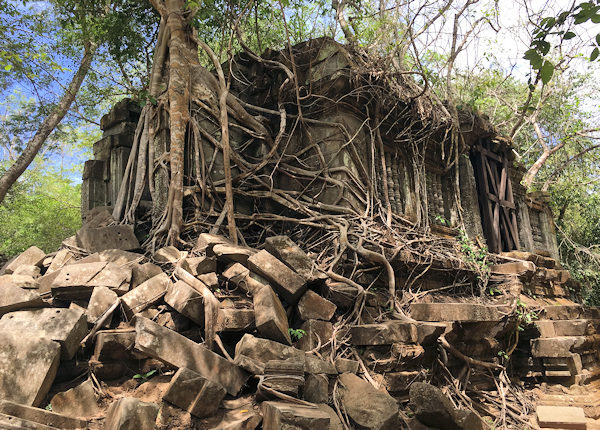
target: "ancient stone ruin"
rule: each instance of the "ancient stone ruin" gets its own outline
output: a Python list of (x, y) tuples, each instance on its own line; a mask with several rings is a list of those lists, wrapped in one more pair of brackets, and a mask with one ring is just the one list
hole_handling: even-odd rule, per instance
[[(139, 105), (124, 99), (102, 118), (103, 138), (94, 145), (94, 159), (85, 163), (82, 192), (83, 228), (51, 255), (33, 246), (2, 268), (0, 279), (0, 428), (65, 429), (380, 429), (593, 428), (600, 416), (598, 393), (600, 309), (579, 305), (579, 286), (560, 265), (550, 209), (543, 194), (529, 195), (519, 183), (524, 171), (514, 162), (510, 144), (482, 116), (460, 111), (460, 134), (453, 137), (447, 111), (433, 104), (410, 78), (382, 81), (373, 68), (359, 76), (352, 70), (361, 59), (330, 39), (318, 39), (294, 47), (294, 61), (302, 86), (295, 95), (280, 91), (286, 73), (267, 68), (264, 61), (291, 63), (285, 52), (267, 52), (260, 60), (240, 54), (232, 66), (232, 92), (272, 130), (283, 124), (280, 143), (269, 148), (252, 139), (244, 129), (232, 127), (236, 218), (242, 243), (234, 245), (223, 228), (223, 157), (208, 136), (187, 148), (186, 173), (200, 171), (203, 183), (186, 182), (186, 245), (154, 247), (148, 235), (163, 199), (160, 174), (146, 183), (131, 223), (114, 206), (135, 177)], [(154, 145), (157, 159), (169, 151), (167, 122), (156, 118)], [(248, 175), (242, 156), (254, 163), (269, 160)], [(287, 106), (285, 122), (281, 122), (281, 106)]]

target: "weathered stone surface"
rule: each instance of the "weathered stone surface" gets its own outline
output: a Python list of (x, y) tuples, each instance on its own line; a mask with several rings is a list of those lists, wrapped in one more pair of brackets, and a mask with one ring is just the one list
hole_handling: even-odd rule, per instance
[(414, 343), (417, 339), (417, 329), (415, 324), (397, 321), (388, 321), (380, 324), (370, 324), (350, 327), (350, 331), (352, 338), (352, 344), (360, 346), (371, 345), (390, 345), (397, 342)]
[(184, 252), (180, 251), (174, 246), (168, 246), (160, 249), (155, 252), (152, 258), (156, 262), (160, 264), (164, 264), (169, 263), (174, 264), (181, 260), (186, 255)]
[(196, 343), (173, 331), (163, 327), (145, 318), (135, 318), (136, 338), (135, 348), (140, 351), (152, 357), (156, 358), (176, 367), (185, 367), (198, 373), (205, 378), (223, 385), (229, 394), (236, 395), (247, 380), (249, 375), (235, 365), (201, 345)]
[(534, 357), (570, 357), (572, 353), (584, 350), (591, 350), (598, 347), (600, 339), (598, 336), (589, 336), (585, 337), (581, 336), (563, 336), (561, 337), (531, 339), (531, 355)]
[(55, 427), (52, 427), (42, 424), (27, 420), (21, 418), (3, 414), (0, 413), (0, 428), (10, 430), (59, 430)]
[(164, 273), (162, 273), (146, 281), (134, 289), (130, 291), (121, 297), (122, 306), (127, 316), (131, 318), (137, 313), (147, 308), (147, 307), (161, 299), (166, 293), (171, 283), (170, 278)]
[(52, 340), (38, 337), (28, 337), (22, 332), (8, 332), (0, 331), (0, 398), (29, 406), (38, 406), (46, 396), (54, 380), (60, 360), (60, 345)]
[(109, 249), (132, 250), (140, 248), (140, 245), (133, 231), (133, 226), (129, 225), (112, 225), (106, 227), (94, 228), (84, 227), (77, 232), (76, 239), (79, 247), (83, 248), (92, 253)]
[(307, 280), (324, 279), (324, 276), (316, 267), (313, 260), (297, 245), (287, 236), (275, 236), (265, 239), (265, 249), (270, 253)]
[(188, 284), (183, 281), (179, 280), (175, 284), (171, 284), (165, 296), (165, 302), (180, 313), (199, 325), (204, 327), (204, 301), (202, 295), (196, 290)]
[(336, 412), (330, 407), (326, 404), (317, 404), (316, 407), (318, 407), (320, 410), (329, 415), (330, 419), (330, 423), (329, 430), (343, 430), (344, 428)]
[(255, 326), (255, 317), (253, 309), (220, 308), (217, 324), (217, 331), (251, 331)]
[(358, 295), (358, 291), (356, 288), (345, 283), (334, 282), (330, 280), (326, 280), (326, 297), (333, 303), (338, 307), (346, 309), (354, 306), (356, 299)]
[(33, 246), (26, 250), (18, 256), (9, 262), (3, 269), (1, 274), (11, 274), (18, 268), (22, 265), (29, 265), (40, 266), (46, 255), (39, 247)]
[(87, 429), (87, 421), (59, 414), (55, 412), (48, 411), (44, 409), (32, 407), (9, 401), (4, 400), (0, 402), (0, 414), (15, 417), (32, 422), (59, 429)]
[(256, 279), (245, 266), (239, 263), (235, 263), (226, 270), (222, 274), (227, 281), (243, 291), (252, 294), (267, 285), (269, 281)]
[(383, 430), (392, 429), (396, 429), (398, 425), (398, 406), (396, 402), (390, 395), (385, 392), (376, 390), (372, 385), (353, 374), (346, 373), (339, 376), (341, 399), (342, 404), (349, 417), (358, 428), (365, 429), (379, 429)]
[(131, 289), (137, 288), (141, 284), (155, 276), (156, 276), (162, 273), (162, 269), (157, 265), (149, 262), (142, 264), (135, 264), (131, 265), (132, 272)]
[(261, 414), (254, 410), (251, 404), (231, 410), (228, 410), (223, 416), (220, 422), (215, 426), (210, 428), (210, 430), (255, 430), (263, 420)]
[(8, 275), (0, 275), (0, 287), (7, 285), (11, 285), (28, 290), (33, 289), (39, 290), (40, 286), (40, 281), (41, 277), (36, 279), (30, 276), (14, 274)]
[(384, 378), (384, 385), (389, 392), (402, 392), (407, 391), (410, 385), (414, 382), (421, 382), (425, 379), (426, 375), (424, 372), (416, 371), (402, 371), (400, 372), (393, 372), (385, 373)]
[(26, 310), (13, 312), (5, 314), (0, 320), (0, 332), (6, 333), (10, 332), (33, 338), (49, 339), (58, 342), (61, 347), (61, 357), (64, 359), (71, 359), (75, 354), (81, 341), (87, 333), (87, 324), (85, 316), (81, 310), (49, 308), (44, 309)]
[(441, 323), (423, 322), (415, 324), (417, 329), (417, 334), (416, 343), (422, 346), (429, 346), (435, 344), (440, 335), (447, 331), (451, 330), (452, 326), (452, 322)]
[(208, 380), (197, 373), (186, 368), (180, 368), (173, 377), (166, 393), (164, 394), (163, 399), (200, 418), (209, 416), (215, 413), (226, 394), (226, 390), (221, 384)]
[(342, 358), (336, 358), (335, 361), (335, 367), (338, 373), (350, 373), (357, 374), (359, 367), (359, 362), (355, 360), (348, 359)]
[(65, 249), (60, 249), (57, 253), (53, 258), (51, 263), (49, 267), (47, 268), (46, 273), (47, 274), (54, 272), (58, 270), (67, 265), (71, 264), (75, 262), (75, 257), (69, 250)]
[(268, 280), (276, 291), (288, 304), (295, 304), (304, 292), (306, 287), (304, 279), (272, 255), (266, 251), (262, 250), (252, 256), (248, 260), (248, 264), (249, 268)]
[(44, 302), (38, 293), (34, 290), (26, 290), (10, 284), (0, 284), (0, 316), (13, 311), (31, 308), (37, 308), (45, 306)]
[(303, 320), (316, 319), (328, 321), (332, 318), (338, 306), (311, 290), (307, 290), (298, 303), (297, 308), (300, 316)]
[(265, 286), (254, 293), (253, 301), (256, 326), (259, 333), (266, 338), (282, 343), (291, 344), (288, 322), (286, 312), (278, 298), (270, 286)]
[(199, 257), (189, 257), (184, 260), (182, 264), (182, 268), (190, 273), (195, 276), (217, 271), (216, 270), (216, 260), (213, 258), (205, 256)]
[(307, 373), (332, 375), (333, 376), (338, 374), (337, 370), (334, 364), (329, 361), (323, 360), (313, 355), (305, 354), (305, 372)]
[(50, 402), (53, 411), (62, 414), (72, 417), (81, 418), (89, 418), (94, 416), (100, 412), (97, 402), (92, 381), (93, 380), (89, 379), (79, 385), (64, 392), (59, 393), (53, 396)]
[(572, 429), (586, 429), (586, 419), (583, 408), (578, 407), (556, 406), (537, 406), (536, 411), (538, 423), (541, 427), (549, 428)]
[(124, 397), (112, 403), (107, 411), (104, 429), (107, 430), (154, 430), (156, 418), (159, 411), (159, 406), (153, 403), (149, 403), (143, 402), (135, 398)]
[[(305, 333), (297, 343), (297, 348), (307, 351), (314, 349), (320, 344), (322, 346), (331, 340), (333, 333), (333, 327), (330, 322), (317, 320), (308, 320), (302, 324), (301, 329), (305, 331)], [(322, 351), (327, 351), (330, 347), (325, 347)]]
[(328, 414), (316, 407), (307, 406), (275, 401), (262, 402), (261, 407), (263, 415), (263, 430), (270, 430), (293, 429), (302, 430), (328, 429), (330, 424), (330, 419)]
[(264, 369), (265, 364), (271, 360), (286, 360), (290, 359), (299, 360), (305, 360), (305, 356), (304, 352), (292, 347), (267, 339), (257, 338), (247, 333), (242, 338), (236, 345), (235, 354), (235, 361), (237, 365), (245, 357), (260, 365)]
[(592, 322), (588, 320), (558, 320), (554, 321), (548, 320), (535, 321), (536, 326), (540, 332), (540, 337), (548, 338), (560, 336), (582, 336), (595, 334), (596, 330)]
[(142, 254), (135, 252), (126, 251), (121, 249), (107, 249), (97, 253), (99, 260), (104, 262), (113, 263), (119, 266), (130, 266), (132, 267), (140, 262), (146, 257)]
[(209, 273), (203, 274), (197, 276), (197, 279), (204, 283), (209, 289), (213, 290), (219, 287), (219, 284), (217, 275), (214, 271)]
[(35, 279), (36, 278), (40, 275), (40, 267), (33, 265), (21, 265), (13, 271), (13, 275), (28, 276)]
[(207, 233), (202, 233), (198, 236), (196, 247), (195, 249), (208, 254), (212, 253), (212, 249), (215, 245), (220, 244), (230, 244), (230, 242), (225, 238), (221, 236)]
[(120, 360), (124, 360), (132, 357), (133, 351), (135, 344), (136, 332), (132, 329), (103, 330), (97, 333), (94, 354), (94, 358), (99, 361)]
[(298, 397), (300, 388), (304, 385), (304, 361), (301, 359), (289, 359), (287, 360), (270, 360), (265, 365), (264, 371), (265, 379), (263, 383), (264, 386), (294, 397)]
[(413, 303), (410, 307), (412, 318), (419, 321), (450, 322), (458, 321), (469, 322), (498, 321), (502, 319), (505, 313), (510, 313), (510, 306), (491, 306), (467, 303)]
[[(118, 299), (117, 294), (113, 291), (106, 287), (94, 287), (87, 309), (87, 320), (89, 324), (94, 324), (98, 318), (102, 316)], [(106, 326), (111, 323), (109, 318), (104, 325)]]
[(257, 251), (251, 248), (240, 246), (228, 244), (215, 244), (212, 248), (211, 254), (217, 257), (217, 259), (228, 262), (234, 262), (245, 264), (247, 263), (249, 257), (256, 253)]
[(490, 272), (494, 274), (502, 274), (507, 275), (514, 274), (518, 275), (531, 274), (535, 273), (536, 267), (533, 262), (520, 260), (521, 261), (517, 261), (494, 265), (490, 266)]
[(328, 403), (328, 387), (329, 381), (327, 376), (322, 374), (309, 374), (305, 381), (303, 395), (304, 400), (313, 403)]
[(122, 267), (112, 263), (100, 262), (89, 263), (73, 264), (62, 268), (58, 273), (52, 282), (51, 287), (52, 294), (54, 298), (69, 300), (89, 299), (95, 287), (102, 286), (106, 287), (114, 291), (119, 295), (123, 295), (129, 290), (132, 274), (131, 268)]
[(415, 414), (416, 418), (424, 424), (443, 430), (459, 430), (460, 428), (457, 422), (457, 415), (454, 407), (451, 402), (443, 393), (440, 389), (427, 383), (416, 382), (411, 385), (409, 390), (410, 402), (409, 406)]

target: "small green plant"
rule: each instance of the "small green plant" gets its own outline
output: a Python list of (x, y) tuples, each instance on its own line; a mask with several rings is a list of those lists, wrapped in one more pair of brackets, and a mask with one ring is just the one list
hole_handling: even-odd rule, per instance
[(301, 339), (306, 333), (305, 331), (301, 329), (297, 329), (289, 328), (288, 331), (292, 339), (292, 340), (296, 341)]
[(500, 295), (503, 293), (498, 289), (494, 287), (489, 287), (488, 291), (491, 296)]
[(507, 360), (509, 359), (509, 355), (503, 350), (499, 351), (497, 355), (505, 360)]
[(45, 407), (45, 410), (50, 411), (52, 411), (52, 407), (50, 403)]
[(532, 324), (538, 317), (536, 312), (528, 309), (526, 304), (519, 299), (517, 299), (517, 306), (515, 312), (518, 322), (518, 331), (524, 331), (526, 327)]
[(143, 374), (134, 374), (133, 379), (137, 380), (139, 385), (140, 385), (146, 382), (150, 379), (157, 373), (157, 369), (153, 369)]
[(488, 250), (486, 246), (480, 247), (473, 243), (473, 242), (468, 236), (464, 228), (459, 230), (458, 238), (461, 250), (465, 256), (467, 261), (476, 265), (485, 277), (489, 276), (489, 271), (490, 263), (487, 259), (488, 255)]
[(444, 216), (439, 215), (435, 215), (434, 220), (438, 223), (445, 226), (450, 226), (450, 224), (448, 220), (446, 220)]

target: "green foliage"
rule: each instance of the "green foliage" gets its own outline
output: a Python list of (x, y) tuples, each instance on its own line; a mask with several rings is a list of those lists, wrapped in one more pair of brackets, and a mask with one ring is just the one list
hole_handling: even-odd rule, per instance
[(487, 247), (480, 247), (473, 243), (473, 242), (468, 236), (464, 229), (459, 229), (458, 239), (461, 250), (467, 261), (475, 265), (479, 270), (483, 276), (487, 277), (489, 274), (489, 268), (490, 264), (487, 259), (488, 255)]
[(80, 213), (80, 185), (75, 185), (63, 175), (49, 169), (43, 173), (38, 170), (27, 171), (11, 190), (0, 207), (0, 254), (11, 256), (18, 254), (34, 244), (47, 252), (51, 252), (56, 250), (64, 239), (74, 234), (81, 224)]
[(524, 331), (526, 327), (532, 324), (538, 317), (537, 313), (533, 310), (529, 310), (525, 304), (519, 299), (517, 299), (517, 304), (515, 314), (517, 318), (518, 324), (518, 331)]
[(289, 328), (288, 331), (293, 341), (296, 341), (301, 339), (306, 333), (305, 331), (301, 329), (297, 329)]
[(138, 384), (140, 385), (146, 382), (156, 375), (157, 371), (158, 370), (154, 369), (142, 374), (134, 374), (133, 379), (137, 380)]

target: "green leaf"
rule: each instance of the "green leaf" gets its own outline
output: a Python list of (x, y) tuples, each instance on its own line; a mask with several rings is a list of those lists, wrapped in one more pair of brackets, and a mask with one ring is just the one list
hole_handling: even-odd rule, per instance
[(595, 38), (596, 42), (597, 45), (600, 46), (600, 33), (598, 34), (597, 34)]
[(569, 40), (575, 37), (577, 35), (573, 32), (569, 31), (565, 33), (563, 37), (564, 40)]
[(529, 60), (529, 61), (531, 65), (535, 70), (539, 70), (542, 65), (543, 61), (542, 57), (541, 56), (538, 52), (537, 50), (532, 48), (526, 51), (524, 57), (522, 58)]
[(13, 68), (12, 64), (7, 64), (4, 68), (5, 71), (9, 71)]
[(540, 76), (543, 83), (543, 84), (547, 84), (551, 79), (553, 75), (554, 71), (554, 65), (549, 61), (544, 61), (544, 62), (540, 70)]
[(590, 61), (595, 61), (598, 57), (600, 53), (599, 49), (597, 46), (592, 52), (590, 56)]

